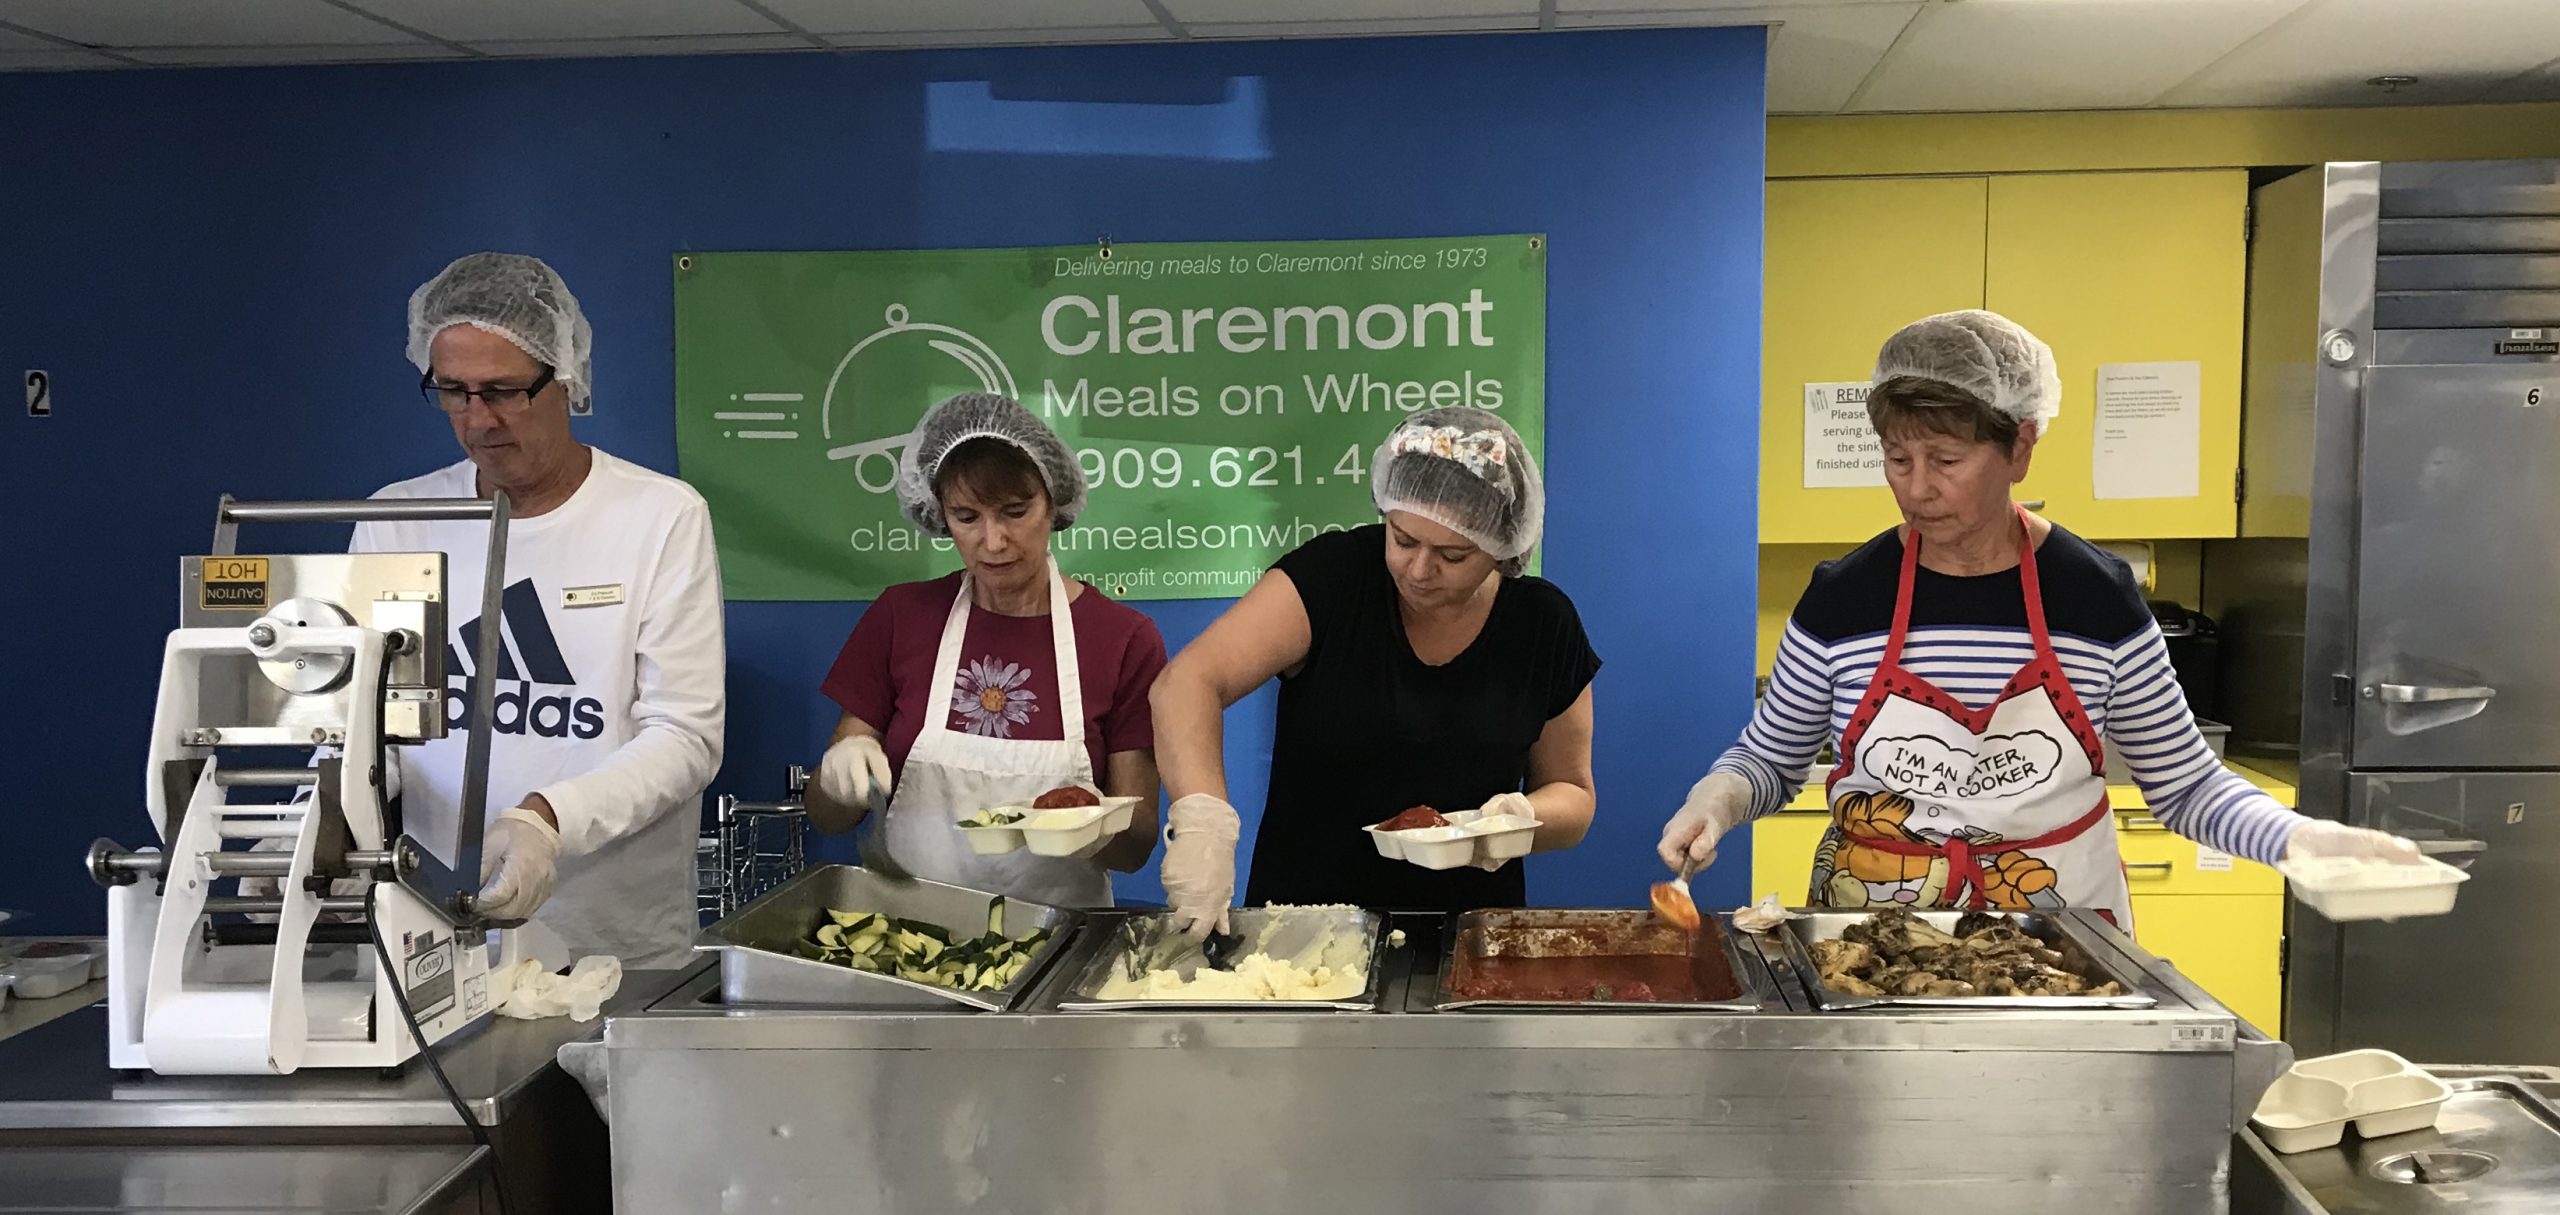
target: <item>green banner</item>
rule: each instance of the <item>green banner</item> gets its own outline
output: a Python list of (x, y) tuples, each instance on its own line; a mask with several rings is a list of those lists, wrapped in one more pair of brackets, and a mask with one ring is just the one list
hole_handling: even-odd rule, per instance
[(1367, 483), (1373, 450), (1398, 421), (1425, 408), (1465, 404), (1498, 412), (1542, 455), (1546, 241), (1534, 235), (1337, 242), (1173, 244), (896, 252), (682, 254), (674, 263), (680, 471), (710, 502), (729, 598), (791, 600), (870, 599), (889, 584), (939, 576), (959, 567), (950, 542), (922, 537), (898, 513), (892, 475), (908, 434), (930, 405), (960, 391), (994, 391), (1019, 399), (1074, 447), (1091, 491), (1088, 510), (1051, 543), (1064, 571), (1128, 600), (1239, 596), (1273, 560), (1320, 532), (1374, 521)]

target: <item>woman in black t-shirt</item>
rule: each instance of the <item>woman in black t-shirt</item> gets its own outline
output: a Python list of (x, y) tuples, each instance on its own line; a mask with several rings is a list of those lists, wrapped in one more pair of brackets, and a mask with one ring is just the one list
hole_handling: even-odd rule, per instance
[(1435, 871), (1381, 857), (1363, 828), (1417, 805), (1535, 817), (1537, 850), (1569, 848), (1586, 834), (1593, 812), (1591, 682), (1599, 666), (1570, 599), (1550, 582), (1521, 574), (1544, 524), (1542, 478), (1515, 431), (1485, 411), (1454, 407), (1420, 413), (1398, 426), (1376, 452), (1370, 486), (1383, 523), (1318, 537), (1288, 555), (1165, 669), (1152, 694), (1159, 761), (1173, 802), (1162, 879), (1178, 919), (1194, 936), (1222, 929), (1233, 894), (1238, 815), (1226, 799), (1222, 711), (1276, 675), (1281, 681), (1268, 796), (1246, 901), (1448, 910), (1521, 905), (1526, 887), (1519, 864)]

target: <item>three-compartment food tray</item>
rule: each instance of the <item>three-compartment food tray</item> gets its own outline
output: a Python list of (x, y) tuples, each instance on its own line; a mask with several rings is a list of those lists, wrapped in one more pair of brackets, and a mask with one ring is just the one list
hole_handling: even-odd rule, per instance
[(1132, 825), (1138, 796), (1104, 796), (1096, 806), (1041, 810), (1020, 806), (993, 807), (983, 813), (991, 815), (1020, 815), (1014, 822), (983, 826), (957, 825), (973, 852), (983, 855), (1001, 855), (1025, 850), (1044, 857), (1077, 857), (1089, 855)]
[(2338, 1145), (2351, 1122), (2360, 1137), (2374, 1139), (2431, 1128), (2454, 1090), (2442, 1080), (2391, 1051), (2366, 1048), (2297, 1062), (2266, 1091), (2251, 1119), (2269, 1148), (2289, 1155)]
[[(1825, 1011), (1853, 1011), (1873, 1009), (1987, 1010), (2010, 1009), (2075, 1010), (2152, 1008), (2158, 1004), (2136, 967), (2107, 943), (2088, 933), (2070, 917), (2003, 912), (2031, 938), (2063, 957), (2061, 968), (2087, 978), (2116, 982), (2124, 991), (2115, 995), (2017, 996), (1976, 996), (1867, 995), (1841, 991), (1827, 985), (1812, 953), (1814, 943), (1841, 939), (1845, 930), (1872, 917), (1872, 912), (1816, 910), (1789, 921), (1769, 934), (1815, 1007)], [(1940, 931), (1952, 933), (1965, 911), (1912, 911), (1916, 919)]]
[(1434, 870), (1446, 870), (1477, 863), (1498, 863), (1526, 856), (1533, 848), (1537, 819), (1521, 816), (1486, 816), (1479, 809), (1444, 813), (1445, 826), (1388, 830), (1379, 825), (1364, 826), (1380, 856)]

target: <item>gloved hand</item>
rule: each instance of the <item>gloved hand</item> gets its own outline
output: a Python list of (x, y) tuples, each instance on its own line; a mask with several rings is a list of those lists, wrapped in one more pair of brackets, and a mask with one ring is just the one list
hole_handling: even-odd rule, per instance
[(1169, 810), (1166, 853), (1159, 872), (1177, 930), (1196, 941), (1229, 930), (1229, 908), (1235, 889), (1235, 847), (1240, 834), (1240, 816), (1226, 801), (1207, 794), (1193, 794), (1174, 801)]
[[(1480, 807), (1480, 816), (1488, 818), (1498, 816), (1515, 816), (1536, 820), (1538, 816), (1534, 805), (1525, 794), (1518, 792), (1506, 792), (1491, 798)], [(1511, 861), (1490, 859), (1471, 863), (1474, 867), (1487, 872), (1498, 871)]]
[(1734, 773), (1711, 772), (1694, 785), (1685, 802), (1665, 826), (1657, 850), (1662, 863), (1675, 871), (1700, 872), (1713, 863), (1717, 840), (1749, 819), (1752, 797), (1749, 783)]
[(2412, 841), (2380, 831), (2354, 827), (2335, 821), (2319, 819), (2307, 819), (2295, 827), (2286, 846), (2285, 859), (2292, 860), (2325, 857), (2368, 858), (2406, 864), (2416, 863), (2423, 857), (2419, 847)]
[(561, 840), (558, 831), (532, 810), (519, 805), (503, 811), (485, 833), (481, 862), (482, 887), (477, 896), (477, 911), (486, 918), (499, 921), (526, 920), (552, 895)]
[(886, 806), (892, 791), (891, 767), (879, 739), (865, 735), (849, 735), (830, 746), (820, 761), (818, 776), (821, 791), (840, 806), (878, 810)]

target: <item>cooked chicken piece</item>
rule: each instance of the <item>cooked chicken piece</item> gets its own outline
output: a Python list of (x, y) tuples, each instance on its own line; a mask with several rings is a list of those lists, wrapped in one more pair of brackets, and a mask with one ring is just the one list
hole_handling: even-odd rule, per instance
[(1874, 952), (1868, 945), (1843, 939), (1813, 942), (1810, 951), (1817, 968), (1825, 974), (1836, 972), (1862, 972), (1877, 965), (1878, 960)]
[(2088, 989), (2082, 994), (2093, 997), (2106, 997), (2121, 996), (2127, 993), (2121, 984), (2112, 980)]
[(1960, 917), (1955, 926), (1955, 935), (1960, 938), (1971, 938), (1983, 932), (2004, 928), (2015, 929), (2015, 923), (2006, 916), (1979, 911), (1969, 911)]
[(2122, 994), (2115, 983), (2098, 984), (2064, 966), (2064, 956), (2025, 931), (2017, 917), (2003, 913), (1969, 912), (1959, 918), (1954, 936), (1933, 927), (1905, 908), (1880, 911), (1845, 928), (1841, 940), (1815, 943), (1811, 951), (1826, 987), (1849, 994), (1933, 997), (2009, 996), (2052, 996)]

